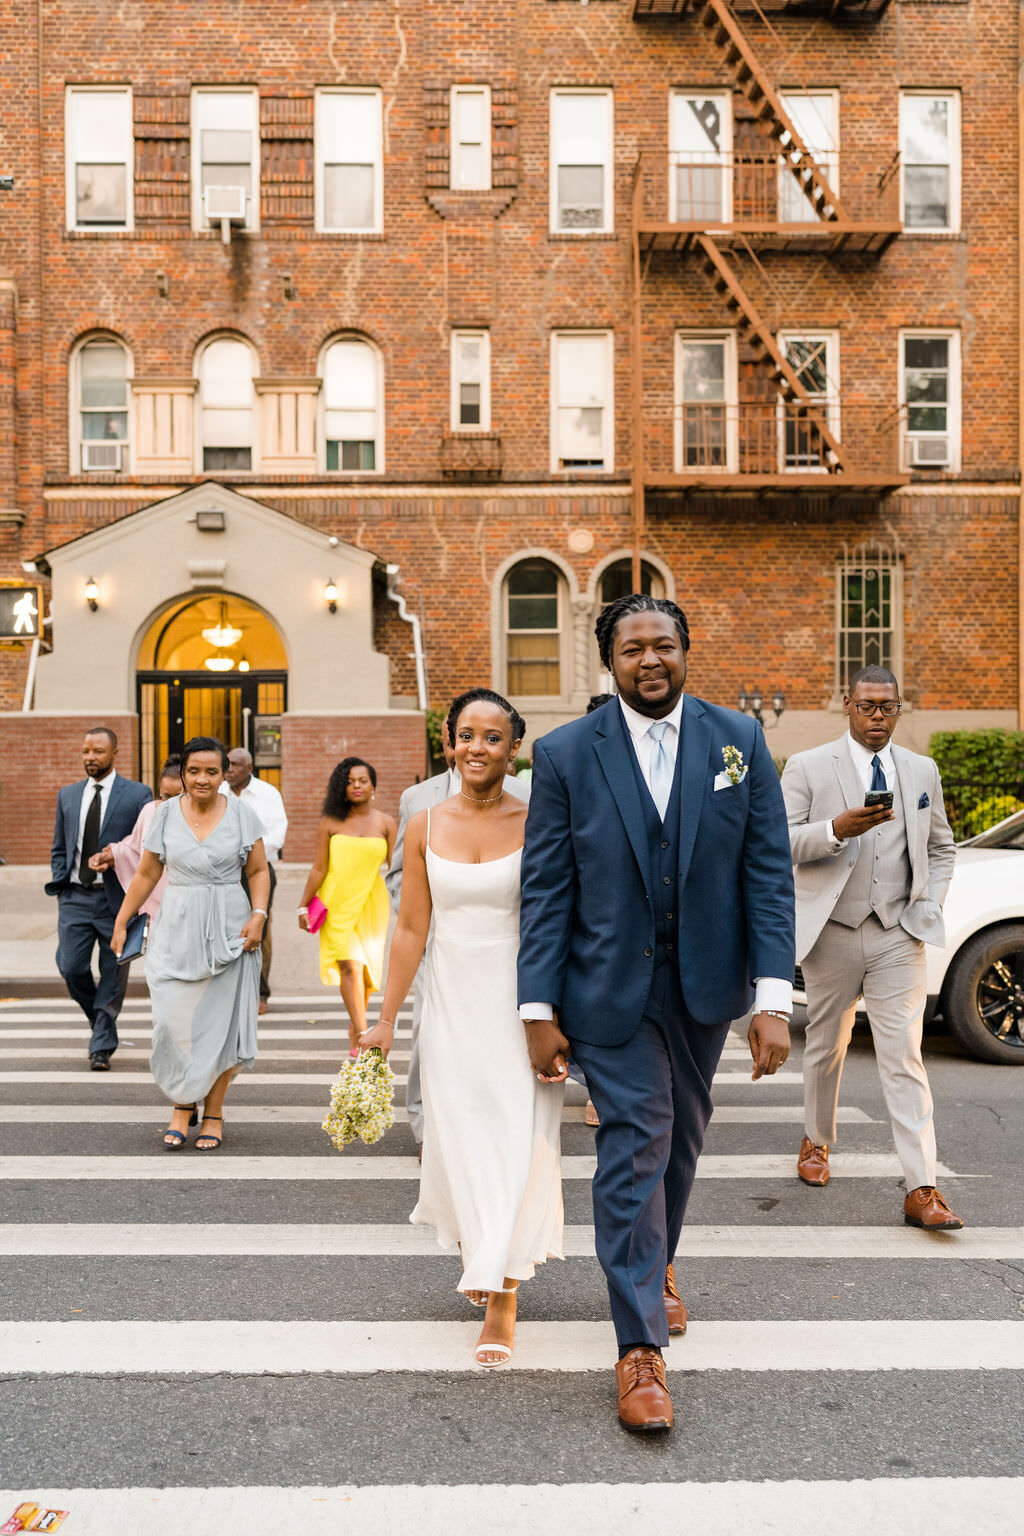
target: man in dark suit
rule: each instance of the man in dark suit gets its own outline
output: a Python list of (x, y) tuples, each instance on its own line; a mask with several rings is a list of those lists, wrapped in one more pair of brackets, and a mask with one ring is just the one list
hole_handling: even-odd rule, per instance
[[(99, 875), (88, 862), (105, 845), (130, 835), (142, 806), (152, 798), (150, 788), (116, 774), (117, 737), (109, 727), (96, 725), (85, 733), (82, 752), (85, 780), (60, 788), (51, 856), (52, 879), (44, 889), (59, 900), (57, 964), (72, 999), (79, 1004), (91, 1024), (89, 1055), (92, 1070), (107, 1070), (118, 1043), (117, 1020), (127, 982), (128, 966), (119, 967), (110, 947), (114, 921), (124, 893), (111, 868)], [(99, 945), (99, 982), (93, 976), (92, 959), (95, 946)]]
[(616, 1369), (620, 1420), (629, 1430), (667, 1430), (673, 1417), (661, 1349), (687, 1326), (672, 1263), (711, 1109), (711, 1084), (732, 1020), (755, 1008), (748, 1034), (756, 1078), (775, 1072), (788, 1056), (794, 958), (794, 899), (787, 824), (778, 777), (757, 722), (684, 694), (689, 636), (685, 614), (672, 602), (633, 594), (603, 609), (596, 631), (602, 662), (614, 675), (619, 699), (537, 742), (523, 862), (519, 997), (533, 1067), (543, 1079), (563, 1076), (569, 1054), (581, 1065), (600, 1118), (593, 1196), (598, 1256), (606, 1277), (620, 1354)]

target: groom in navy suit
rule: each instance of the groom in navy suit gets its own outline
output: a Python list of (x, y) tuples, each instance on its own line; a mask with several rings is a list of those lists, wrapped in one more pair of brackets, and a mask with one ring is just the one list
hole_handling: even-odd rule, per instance
[[(117, 1021), (128, 979), (128, 966), (119, 967), (110, 945), (114, 919), (125, 895), (111, 868), (100, 874), (91, 868), (88, 861), (106, 845), (130, 835), (142, 806), (153, 798), (149, 788), (116, 773), (117, 736), (108, 726), (96, 726), (85, 733), (82, 751), (85, 779), (60, 788), (51, 856), (52, 880), (45, 885), (47, 894), (59, 896), (57, 964), (72, 999), (82, 1008), (91, 1026), (89, 1053), (91, 1070), (109, 1070), (110, 1058), (118, 1046)], [(99, 982), (92, 971), (93, 949), (99, 944)]]
[(581, 1065), (600, 1118), (593, 1197), (598, 1256), (606, 1277), (619, 1349), (616, 1369), (620, 1422), (632, 1431), (668, 1430), (673, 1416), (661, 1350), (687, 1324), (672, 1265), (711, 1109), (711, 1084), (732, 1021), (755, 1007), (748, 1035), (756, 1077), (776, 1072), (788, 1055), (794, 957), (794, 896), (789, 836), (779, 780), (758, 722), (684, 694), (689, 636), (685, 614), (670, 601), (632, 594), (602, 610), (596, 632), (602, 663), (614, 674), (619, 700), (550, 734), (535, 745), (532, 790), (523, 858), (519, 996), (532, 1065), (542, 1079), (563, 1078), (570, 1054)]

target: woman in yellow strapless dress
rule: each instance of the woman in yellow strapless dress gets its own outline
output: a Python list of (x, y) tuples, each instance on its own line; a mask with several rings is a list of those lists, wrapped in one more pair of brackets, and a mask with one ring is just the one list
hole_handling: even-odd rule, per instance
[(365, 1029), (368, 998), (381, 983), (390, 907), (381, 871), (389, 862), (396, 834), (396, 821), (375, 809), (373, 802), (377, 778), (373, 765), (352, 756), (341, 761), (331, 774), (319, 828), (317, 850), (299, 908), (299, 926), (308, 932), (308, 903), (317, 894), (329, 911), (319, 932), (321, 981), (326, 985), (338, 984), (349, 1018), (350, 1056), (358, 1055), (358, 1040)]

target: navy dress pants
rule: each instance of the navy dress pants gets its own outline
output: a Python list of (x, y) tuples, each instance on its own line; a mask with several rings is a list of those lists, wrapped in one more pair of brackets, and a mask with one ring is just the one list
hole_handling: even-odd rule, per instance
[(592, 1188), (597, 1254), (608, 1284), (612, 1317), (620, 1347), (643, 1342), (664, 1347), (669, 1341), (663, 1294), (666, 1264), (674, 1258), (706, 1129), (712, 1113), (711, 1085), (728, 1034), (729, 1023), (708, 1027), (694, 1022), (685, 1008), (674, 963), (657, 964), (646, 1012), (636, 1033), (622, 1045), (606, 1048), (570, 1039), (572, 1052), (583, 1071), (601, 1122), (596, 1134), (597, 1169)]
[[(127, 987), (129, 966), (119, 966), (109, 945), (115, 921), (101, 886), (97, 892), (69, 891), (59, 896), (57, 965), (72, 999), (81, 1007), (91, 1025), (90, 1053), (116, 1050), (118, 1044), (117, 1021)], [(93, 952), (98, 944), (99, 983), (92, 970)]]

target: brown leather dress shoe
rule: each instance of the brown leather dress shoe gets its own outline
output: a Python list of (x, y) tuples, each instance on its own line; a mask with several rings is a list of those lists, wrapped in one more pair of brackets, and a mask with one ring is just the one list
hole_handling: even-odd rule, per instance
[(666, 1271), (664, 1289), (664, 1299), (669, 1335), (683, 1335), (686, 1331), (688, 1317), (686, 1307), (680, 1297), (676, 1284), (673, 1264), (668, 1264)]
[(904, 1205), (905, 1223), (928, 1230), (940, 1231), (961, 1229), (964, 1225), (963, 1220), (953, 1212), (940, 1192), (934, 1186), (920, 1186), (907, 1195)]
[(823, 1187), (829, 1183), (830, 1171), (828, 1164), (828, 1146), (814, 1144), (806, 1135), (802, 1141), (797, 1163), (797, 1174), (805, 1184), (814, 1187)]
[(673, 1408), (667, 1387), (664, 1360), (655, 1348), (640, 1346), (629, 1351), (616, 1365), (619, 1421), (629, 1430), (644, 1433), (668, 1431), (673, 1425)]

